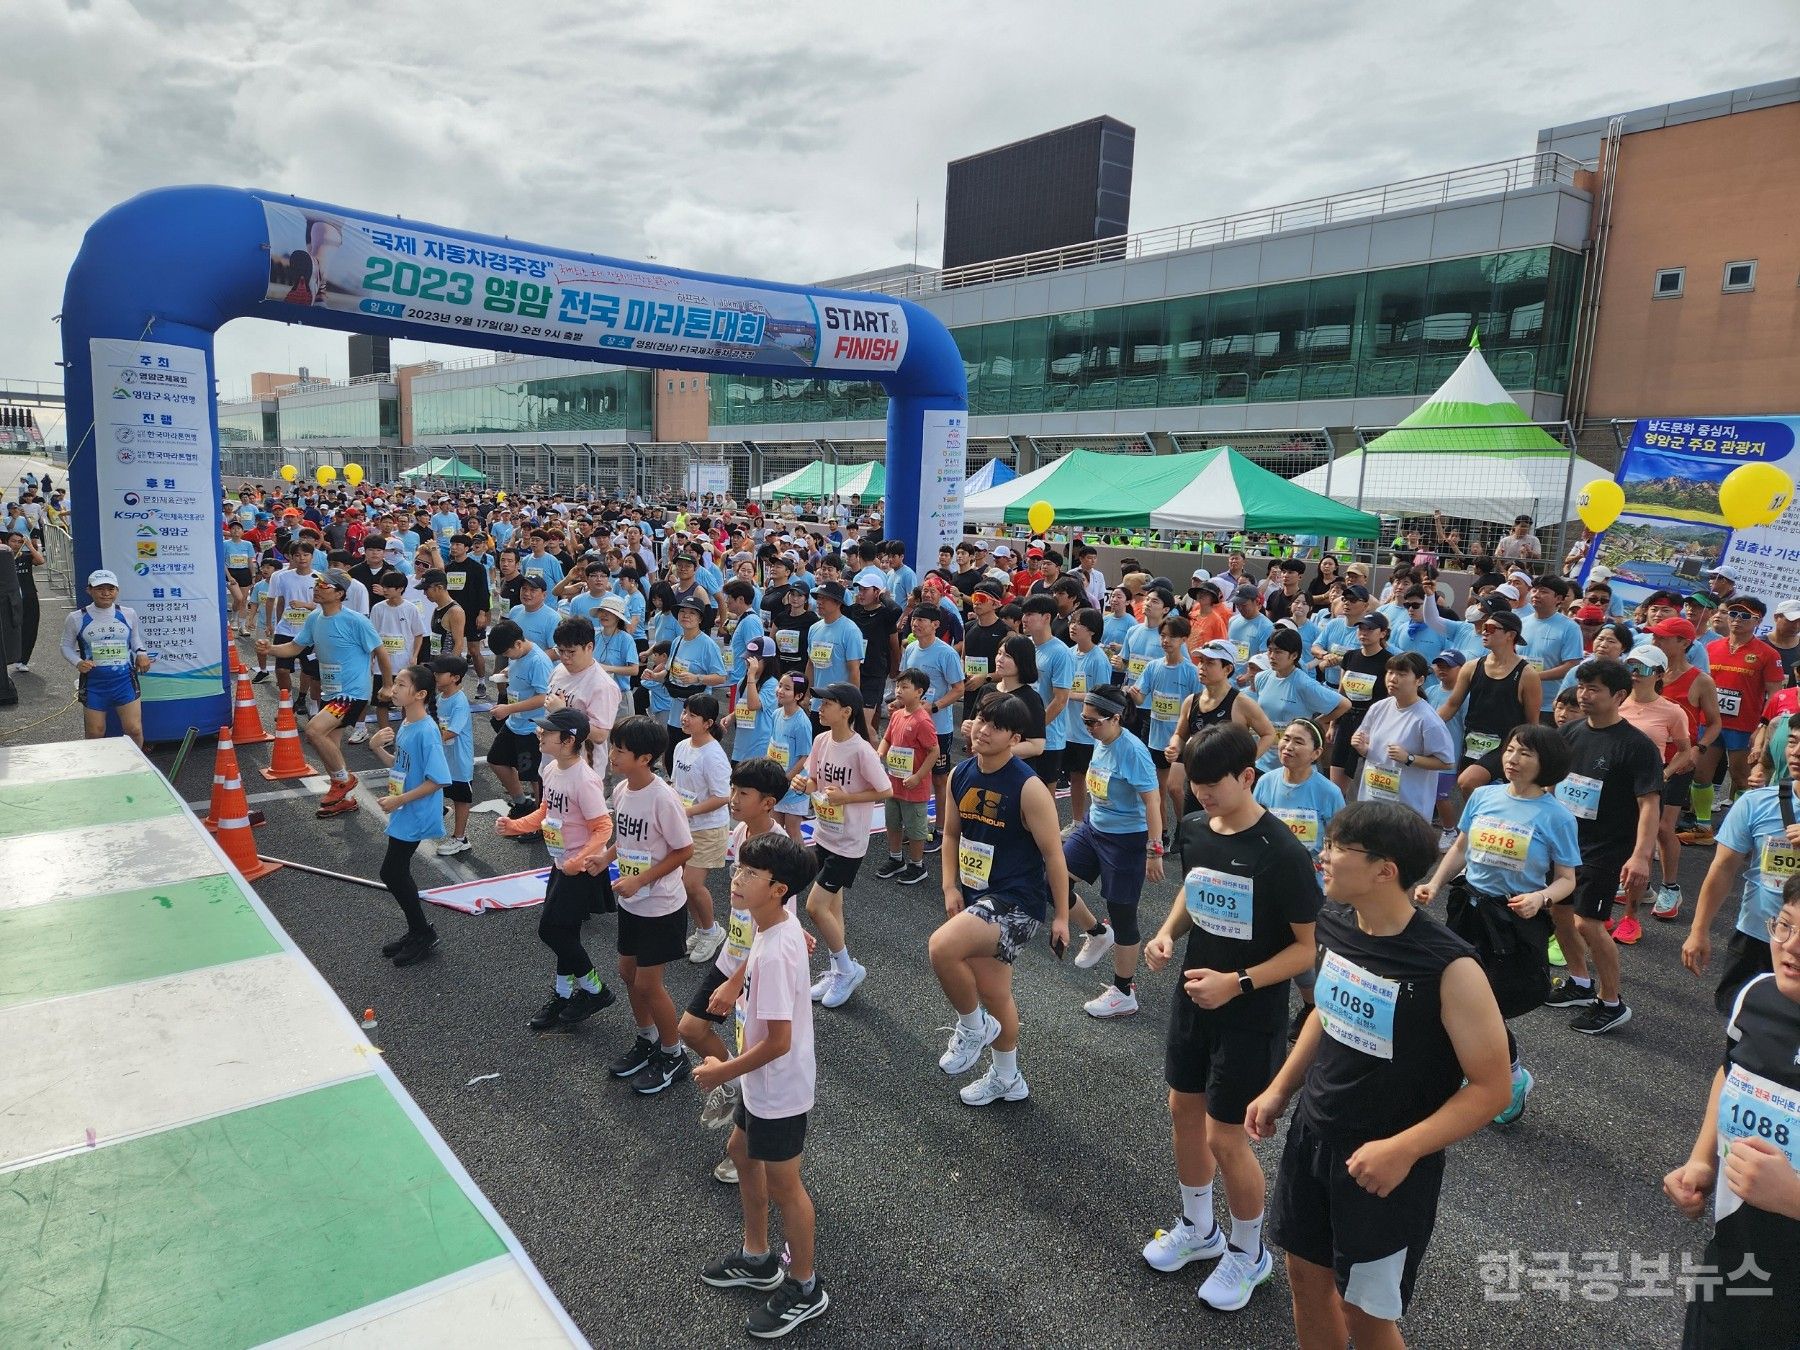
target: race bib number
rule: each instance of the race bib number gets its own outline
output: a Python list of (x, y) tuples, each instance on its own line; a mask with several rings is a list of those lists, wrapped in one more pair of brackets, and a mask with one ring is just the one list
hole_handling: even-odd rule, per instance
[(1249, 645), (1243, 642), (1234, 643), (1236, 651), (1238, 664), (1244, 664), (1249, 660), (1251, 653)]
[(1085, 775), (1085, 785), (1091, 801), (1104, 804), (1108, 799), (1108, 791), (1109, 777), (1090, 766)]
[(297, 631), (303, 626), (309, 611), (303, 608), (290, 606), (283, 614), (279, 622), (284, 627)]
[(1141, 676), (1150, 661), (1147, 656), (1135, 655), (1128, 658), (1127, 663), (1127, 673), (1134, 680)]
[(1153, 718), (1160, 721), (1174, 721), (1180, 716), (1181, 698), (1175, 695), (1154, 694), (1151, 701), (1152, 713)]
[(404, 790), (402, 775), (396, 772), (390, 772), (386, 786), (386, 795), (395, 798), (401, 796)]
[(908, 777), (914, 772), (916, 752), (914, 747), (890, 747), (886, 756), (885, 763), (890, 772), (899, 777)]
[(989, 658), (972, 656), (965, 656), (964, 661), (965, 674), (969, 676), (986, 676), (989, 672)]
[(446, 579), (447, 589), (454, 591), (463, 589), (466, 584), (467, 572), (460, 570), (446, 572)]
[(1365, 702), (1371, 699), (1375, 690), (1375, 677), (1373, 673), (1366, 672), (1344, 671), (1341, 677), (1340, 689), (1344, 696), (1354, 702)]
[(722, 659), (725, 670), (728, 673), (734, 670), (736, 662), (736, 653), (728, 646), (722, 650)]
[(1509, 871), (1521, 871), (1525, 866), (1534, 835), (1534, 827), (1508, 822), (1494, 817), (1482, 816), (1476, 819), (1469, 833), (1468, 853), (1471, 860)]
[(1250, 940), (1253, 929), (1253, 884), (1250, 878), (1206, 868), (1194, 868), (1188, 872), (1184, 884), (1184, 902), (1194, 925), (1216, 936), (1237, 940)]
[(684, 660), (675, 660), (671, 668), (671, 675), (676, 683), (685, 684), (689, 682), (688, 678), (691, 672), (691, 667)]
[(1726, 718), (1736, 717), (1740, 713), (1742, 696), (1740, 691), (1721, 688), (1717, 689), (1717, 700), (1721, 717)]
[(846, 812), (844, 804), (829, 802), (822, 793), (813, 796), (816, 820), (821, 823), (842, 825), (846, 822)]
[(750, 708), (747, 702), (740, 701), (734, 711), (734, 717), (738, 727), (749, 727), (754, 726), (757, 715), (756, 710)]
[(696, 805), (698, 798), (695, 792), (684, 790), (678, 790), (677, 795), (684, 808), (690, 810)]
[(1382, 768), (1371, 763), (1364, 766), (1363, 781), (1365, 791), (1370, 799), (1382, 801), (1398, 801), (1400, 791), (1400, 771), (1396, 768)]
[(97, 665), (123, 665), (128, 663), (129, 655), (127, 643), (112, 641), (114, 642), (93, 642), (89, 643), (90, 659)]
[(1323, 1031), (1346, 1046), (1376, 1058), (1392, 1061), (1394, 1054), (1394, 1023), (1399, 983), (1373, 974), (1329, 950), (1321, 964), (1315, 988), (1315, 999)]
[(1602, 788), (1601, 782), (1591, 777), (1570, 773), (1557, 787), (1556, 796), (1579, 819), (1592, 820), (1597, 818)]
[(797, 630), (778, 630), (776, 635), (778, 652), (783, 655), (793, 656), (799, 651), (800, 635)]
[(726, 954), (733, 962), (741, 962), (748, 955), (754, 936), (754, 926), (749, 912), (733, 908), (731, 912), (727, 933)]
[(1083, 674), (1077, 674), (1072, 678), (1071, 694), (1077, 696), (1084, 696), (1088, 689), (1087, 675)]
[(647, 873), (654, 863), (648, 852), (620, 850), (617, 859), (617, 864), (621, 879), (639, 877)]
[(1315, 810), (1276, 808), (1272, 814), (1288, 825), (1295, 838), (1311, 851), (1318, 847), (1320, 836), (1319, 816)]
[[(1728, 1071), (1718, 1104), (1717, 1127), (1721, 1161), (1727, 1148), (1739, 1139), (1758, 1138), (1783, 1151), (1790, 1165), (1800, 1168), (1800, 1094), (1735, 1064)], [(1714, 1218), (1723, 1218), (1743, 1204), (1721, 1178), (1715, 1191)]]
[(1478, 759), (1499, 748), (1502, 739), (1498, 734), (1475, 731), (1465, 732), (1464, 745), (1465, 758)]
[(1764, 839), (1760, 852), (1759, 861), (1760, 880), (1764, 888), (1778, 894), (1782, 891), (1787, 880), (1800, 872), (1800, 849), (1788, 844), (1784, 836), (1776, 835)]
[(832, 664), (834, 647), (829, 643), (813, 643), (809, 650), (809, 659), (816, 668), (828, 667)]
[(1540, 657), (1528, 656), (1527, 663), (1531, 669), (1541, 674), (1547, 667), (1546, 661)]
[(541, 833), (545, 844), (549, 849), (560, 852), (565, 846), (562, 819), (554, 817), (546, 817), (541, 826)]
[(785, 745), (772, 743), (769, 750), (768, 755), (785, 771), (791, 766), (791, 750)]
[(342, 686), (342, 665), (337, 663), (320, 662), (320, 679), (323, 692), (329, 695), (335, 695), (341, 692)]
[(959, 839), (958, 854), (958, 874), (961, 885), (971, 890), (986, 890), (991, 884), (995, 847), (992, 843), (965, 838)]
[(382, 635), (382, 644), (384, 649), (391, 653), (399, 653), (405, 647), (405, 638), (400, 635)]

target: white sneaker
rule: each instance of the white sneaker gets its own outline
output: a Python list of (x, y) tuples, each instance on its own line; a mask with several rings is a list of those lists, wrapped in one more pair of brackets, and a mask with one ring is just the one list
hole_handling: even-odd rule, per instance
[(1089, 1016), (1100, 1019), (1122, 1018), (1136, 1014), (1140, 1010), (1135, 991), (1129, 994), (1121, 993), (1115, 985), (1109, 984), (1100, 995), (1084, 1004), (1083, 1009)]
[(1453, 828), (1445, 828), (1440, 831), (1438, 848), (1440, 852), (1446, 852), (1454, 845), (1460, 832)]
[(1016, 1074), (1009, 1080), (1002, 1079), (995, 1068), (990, 1065), (989, 1071), (980, 1079), (963, 1087), (958, 1095), (965, 1104), (976, 1107), (988, 1105), (998, 1100), (1019, 1101), (1026, 1099), (1029, 1095), (1028, 1085), (1021, 1074)]
[(941, 1069), (947, 1074), (956, 1075), (965, 1072), (975, 1063), (983, 1049), (995, 1040), (1000, 1030), (999, 1022), (983, 1010), (981, 1028), (970, 1029), (959, 1020), (952, 1028), (947, 1048), (938, 1061)]
[(347, 738), (348, 743), (355, 745), (365, 744), (369, 740), (370, 732), (365, 724), (360, 724), (352, 730)]
[(1164, 1272), (1175, 1272), (1193, 1261), (1216, 1259), (1228, 1249), (1223, 1227), (1214, 1222), (1210, 1236), (1202, 1236), (1198, 1227), (1182, 1217), (1168, 1230), (1159, 1229), (1143, 1249), (1143, 1257), (1152, 1268)]
[(821, 1002), (832, 987), (836, 979), (836, 973), (834, 969), (828, 966), (824, 972), (811, 986), (810, 995), (813, 1002)]
[(1096, 966), (1102, 958), (1112, 951), (1116, 941), (1111, 924), (1106, 924), (1100, 934), (1084, 936), (1083, 944), (1074, 958), (1074, 965), (1080, 969), (1090, 969)]
[(435, 852), (439, 857), (469, 852), (473, 847), (466, 838), (460, 838), (452, 836), (447, 836), (436, 843)]
[(740, 1182), (738, 1170), (734, 1161), (728, 1155), (716, 1165), (713, 1171), (713, 1177), (718, 1181), (725, 1184), (736, 1185)]
[(846, 974), (834, 974), (833, 983), (820, 1000), (822, 1005), (827, 1008), (836, 1008), (842, 1006), (862, 983), (867, 973), (866, 968), (859, 963), (852, 961), (850, 973)]
[(1215, 1310), (1229, 1312), (1240, 1310), (1247, 1305), (1256, 1287), (1271, 1277), (1273, 1270), (1272, 1259), (1265, 1245), (1257, 1260), (1231, 1248), (1198, 1290), (1198, 1299)]
[(688, 945), (688, 960), (695, 965), (705, 965), (715, 957), (724, 943), (726, 934), (722, 927), (716, 927), (710, 933), (706, 930), (700, 930), (693, 934)]

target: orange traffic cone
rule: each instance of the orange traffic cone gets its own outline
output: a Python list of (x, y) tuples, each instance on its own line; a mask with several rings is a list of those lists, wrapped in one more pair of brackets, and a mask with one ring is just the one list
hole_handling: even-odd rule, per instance
[(271, 765), (261, 771), (265, 778), (271, 780), (290, 779), (317, 775), (320, 771), (312, 767), (305, 759), (293, 708), (291, 696), (288, 691), (280, 691)]
[(237, 677), (234, 718), (234, 725), (231, 729), (231, 738), (236, 744), (247, 745), (265, 743), (274, 738), (264, 730), (249, 674), (241, 670)]
[(217, 823), (224, 805), (224, 791), (228, 779), (239, 777), (234, 747), (227, 729), (222, 730), (217, 749), (209, 810), (201, 822), (209, 832), (216, 832)]
[(248, 672), (243, 662), (237, 646), (236, 638), (228, 633), (227, 644), (230, 662), (229, 673), (234, 677)]
[(225, 776), (217, 806), (216, 839), (232, 864), (247, 881), (254, 881), (279, 869), (279, 864), (263, 861), (257, 854), (250, 823), (247, 801), (237, 772), (230, 728), (221, 728), (219, 773)]

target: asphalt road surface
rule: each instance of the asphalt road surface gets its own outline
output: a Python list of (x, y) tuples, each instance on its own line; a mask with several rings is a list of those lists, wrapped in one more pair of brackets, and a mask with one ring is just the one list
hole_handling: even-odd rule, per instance
[[(1194, 1297), (1206, 1266), (1161, 1276), (1142, 1263), (1140, 1246), (1178, 1213), (1161, 1059), (1173, 974), (1141, 975), (1139, 1016), (1102, 1024), (1080, 1010), (1104, 979), (1055, 960), (1041, 941), (1016, 968), (1028, 1102), (968, 1109), (936, 1065), (952, 1015), (925, 960), (926, 939), (943, 912), (935, 880), (910, 889), (875, 881), (868, 866), (846, 901), (851, 949), (870, 974), (846, 1008), (817, 1011), (819, 1097), (807, 1138), (805, 1176), (818, 1210), (818, 1265), (833, 1306), (794, 1335), (815, 1346), (1289, 1345), (1294, 1338), (1282, 1266), (1240, 1314), (1215, 1314)], [(374, 1006), (388, 1062), (522, 1241), (574, 1319), (597, 1347), (734, 1343), (752, 1296), (703, 1287), (699, 1266), (740, 1239), (737, 1191), (711, 1179), (724, 1139), (697, 1126), (700, 1092), (689, 1084), (640, 1100), (602, 1068), (632, 1037), (624, 999), (573, 1034), (532, 1034), (523, 1023), (545, 998), (553, 964), (535, 934), (536, 910), (470, 916), (438, 911), (441, 953), (421, 966), (395, 970), (376, 950), (403, 927), (387, 895), (288, 870), (257, 883), (264, 900), (352, 1010)], [(1685, 1158), (1723, 1042), (1710, 988), (1679, 968), (1684, 924), (1649, 923), (1642, 943), (1622, 953), (1631, 1024), (1604, 1038), (1569, 1031), (1569, 1013), (1545, 1008), (1512, 1024), (1538, 1085), (1522, 1122), (1453, 1147), (1436, 1230), (1404, 1331), (1419, 1346), (1669, 1345), (1678, 1339), (1682, 1305), (1672, 1277), (1700, 1256), (1706, 1228), (1678, 1217), (1659, 1191), (1662, 1174)], [(310, 803), (324, 781), (264, 785), (267, 745), (239, 751), (250, 799), (269, 819), (256, 836), (260, 851), (373, 879), (384, 848), (376, 809), (320, 822)], [(53, 649), (62, 613), (49, 597), (34, 669), (18, 677), (22, 704), (0, 713), (0, 740), (42, 742), (80, 737), (70, 671)], [(491, 814), (474, 817), (472, 854), (417, 863), (424, 884), (518, 870), (543, 860), (542, 847), (494, 837)], [(208, 800), (214, 750), (198, 742), (176, 784), (190, 803)], [(591, 920), (585, 937), (603, 976), (613, 962), (613, 919)], [(1710, 853), (1688, 849), (1682, 879), (1691, 904)], [(672, 996), (684, 1005), (703, 969), (671, 966)], [(379, 791), (382, 772), (368, 751), (351, 748), (351, 764)], [(1151, 886), (1143, 913), (1154, 924), (1175, 890)], [(1258, 1147), (1268, 1173), (1280, 1154), (1278, 1140)], [(476, 799), (496, 794), (485, 769), (478, 769)], [(273, 682), (256, 688), (272, 726)], [(175, 752), (152, 748), (165, 771)]]

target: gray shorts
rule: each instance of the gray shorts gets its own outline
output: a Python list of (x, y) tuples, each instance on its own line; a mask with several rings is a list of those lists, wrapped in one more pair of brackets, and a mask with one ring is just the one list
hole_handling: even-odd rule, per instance
[(1041, 921), (1011, 904), (1003, 896), (998, 903), (991, 897), (984, 897), (968, 907), (968, 912), (997, 927), (996, 958), (1007, 964), (1014, 963), (1020, 951), (1030, 943), (1041, 926)]
[(885, 821), (888, 829), (899, 830), (906, 840), (925, 841), (930, 839), (932, 831), (928, 815), (928, 801), (903, 801), (889, 796), (885, 801)]

